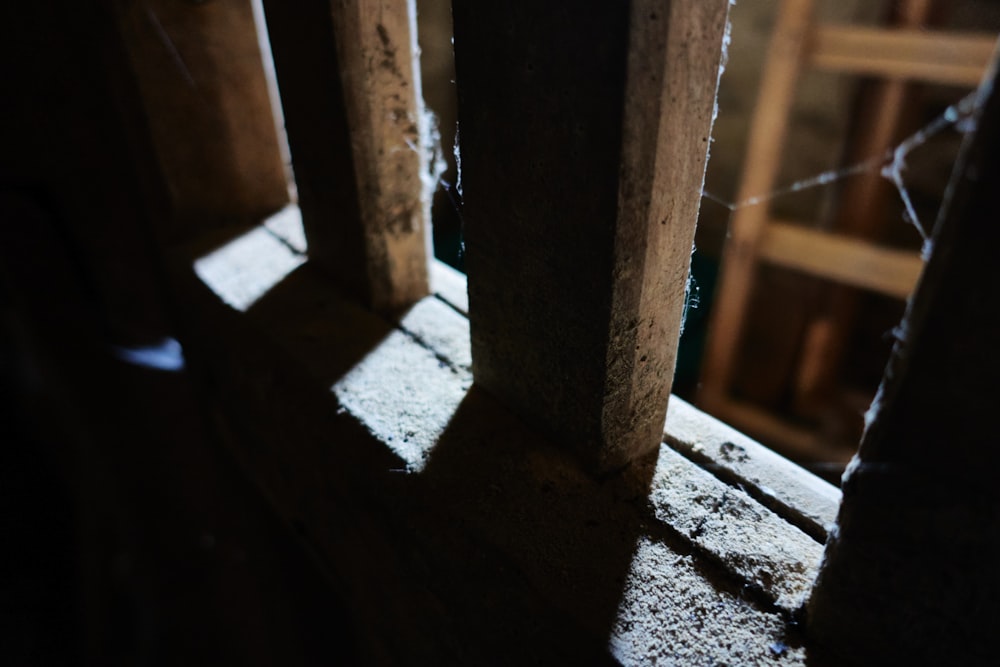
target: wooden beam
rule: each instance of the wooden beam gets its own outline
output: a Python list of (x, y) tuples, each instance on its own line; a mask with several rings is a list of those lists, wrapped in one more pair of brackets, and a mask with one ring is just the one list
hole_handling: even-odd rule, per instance
[[(752, 121), (742, 174), (743, 178), (736, 198), (736, 202), (746, 202), (773, 190), (777, 176), (797, 79), (800, 71), (813, 9), (813, 0), (784, 0), (777, 13), (778, 19), (768, 53), (758, 98), (768, 104), (757, 103)], [(730, 388), (748, 305), (753, 289), (758, 248), (767, 218), (767, 204), (738, 207), (730, 219), (729, 235), (723, 251), (721, 274), (711, 317), (697, 404), (710, 412), (723, 401)]]
[(803, 272), (810, 275), (904, 299), (910, 295), (923, 267), (923, 262), (918, 252), (899, 250), (879, 246), (862, 240), (782, 222), (770, 222), (764, 229), (759, 249), (761, 259), (783, 267)]
[(989, 61), (996, 42), (996, 35), (992, 33), (969, 33), (907, 29), (884, 29), (856, 26), (827, 25), (816, 28), (810, 44), (809, 59), (813, 66), (835, 71), (897, 79), (906, 79), (931, 83), (974, 86), (978, 84)]
[(380, 0), (376, 2), (314, 0), (298, 3), (264, 1), (301, 208), (312, 259), (336, 276), (356, 295), (378, 310), (389, 311), (411, 304), (428, 292), (427, 262), (429, 253), (429, 198), (423, 190), (429, 167), (426, 146), (427, 127), (422, 106), (414, 20), (414, 0)]
[(859, 453), (843, 478), (844, 500), (809, 607), (808, 633), (862, 663), (880, 662), (985, 664), (995, 658), (995, 631), (1000, 625), (1000, 612), (995, 604), (1000, 588), (995, 556), (1000, 546), (1000, 487), (996, 482), (1000, 451), (996, 445), (1000, 326), (1000, 274), (995, 269), (995, 252), (1000, 241), (998, 185), (1000, 181), (1000, 100), (993, 73), (979, 92), (976, 135), (967, 139), (932, 239), (933, 248), (924, 273), (897, 333), (897, 340), (879, 392), (868, 414), (868, 424)]
[(728, 2), (641, 0), (629, 4), (593, 1), (573, 6), (548, 3), (462, 0), (454, 4), (454, 16), (464, 208), (475, 380), (542, 429), (574, 447), (593, 470), (610, 470), (654, 449), (659, 445), (673, 372), (694, 231), (706, 163)]
[(135, 71), (158, 162), (170, 193), (171, 216), (164, 237), (168, 240), (188, 239), (209, 226), (217, 227), (235, 222), (257, 221), (283, 207), (290, 199), (250, 0), (229, 0), (202, 4), (149, 0), (145, 2), (114, 1), (131, 67)]

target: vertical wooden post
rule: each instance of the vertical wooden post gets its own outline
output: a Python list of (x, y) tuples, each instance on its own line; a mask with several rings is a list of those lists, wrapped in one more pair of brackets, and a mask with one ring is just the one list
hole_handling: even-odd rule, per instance
[(154, 147), (171, 199), (171, 218), (164, 237), (169, 240), (188, 237), (209, 225), (258, 220), (288, 204), (288, 190), (250, 0), (220, 0), (203, 4), (162, 0), (113, 0), (132, 68), (135, 72)]
[(933, 238), (932, 254), (900, 328), (884, 381), (869, 413), (869, 423), (858, 455), (845, 474), (841, 509), (809, 607), (808, 633), (867, 665), (889, 661), (911, 664), (987, 664), (995, 661), (995, 634), (1000, 622), (996, 600), (1000, 592), (996, 553), (1000, 553), (1000, 487), (995, 478), (1000, 465), (997, 429), (1000, 365), (1000, 274), (996, 269), (996, 253), (1000, 243), (1000, 198), (1000, 99), (992, 73), (980, 91), (978, 131), (964, 149)]
[(570, 443), (593, 470), (612, 470), (655, 448), (660, 442), (675, 362), (696, 219), (701, 197), (729, 0), (635, 0), (630, 3), (594, 0), (580, 4), (459, 0), (453, 7), (459, 106), (459, 129), (475, 381), (558, 439)]
[(265, 9), (301, 208), (311, 257), (341, 279), (348, 288), (378, 310), (391, 310), (411, 303), (428, 293), (427, 264), (429, 248), (429, 196), (423, 185), (430, 175), (426, 148), (427, 127), (422, 105), (416, 47), (414, 0), (313, 0), (291, 3), (280, 0), (263, 0)]

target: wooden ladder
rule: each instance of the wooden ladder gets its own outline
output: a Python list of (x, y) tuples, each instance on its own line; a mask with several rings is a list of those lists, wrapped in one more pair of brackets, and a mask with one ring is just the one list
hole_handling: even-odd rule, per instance
[[(824, 279), (842, 286), (864, 289), (904, 300), (909, 296), (924, 266), (920, 254), (874, 244), (863, 229), (851, 228), (852, 235), (827, 232), (772, 217), (766, 201), (753, 203), (755, 198), (774, 191), (798, 80), (804, 69), (811, 68), (881, 79), (872, 97), (878, 112), (857, 142), (864, 157), (884, 155), (896, 136), (908, 81), (977, 86), (991, 56), (996, 39), (995, 34), (931, 31), (919, 28), (927, 21), (934, 0), (912, 0), (902, 4), (896, 27), (878, 27), (819, 24), (814, 19), (815, 0), (783, 0), (766, 59), (736, 202), (741, 203), (732, 214), (728, 238), (724, 248), (720, 282), (710, 323), (698, 397), (700, 407), (798, 456), (836, 456), (835, 452), (814, 433), (732, 396), (735, 369), (757, 268), (764, 263)], [(877, 166), (860, 177), (842, 213), (861, 219), (877, 196), (880, 177)]]

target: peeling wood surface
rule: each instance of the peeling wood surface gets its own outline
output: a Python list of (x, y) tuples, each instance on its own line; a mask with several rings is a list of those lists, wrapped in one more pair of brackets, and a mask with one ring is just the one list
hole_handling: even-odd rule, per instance
[(673, 373), (691, 251), (712, 122), (728, 0), (666, 2), (645, 0), (629, 4), (600, 2), (571, 7), (529, 2), (455, 2), (454, 15), (463, 194), (474, 371), (479, 384), (571, 448), (593, 469), (610, 471), (658, 447)]

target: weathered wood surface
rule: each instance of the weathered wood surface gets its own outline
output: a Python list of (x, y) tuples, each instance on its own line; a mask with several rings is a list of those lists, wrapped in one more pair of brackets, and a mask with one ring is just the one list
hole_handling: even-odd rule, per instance
[[(549, 442), (473, 384), (468, 365), (469, 320), (435, 296), (421, 301), (392, 326), (342, 298), (306, 264), (242, 314), (191, 280), (189, 259), (176, 265), (193, 298), (189, 324), (214, 335), (206, 338), (205, 363), (212, 368), (235, 432), (231, 446), (277, 507), (329, 569), (352, 614), (361, 662), (468, 661), (652, 664), (657, 662), (769, 664), (777, 654), (792, 665), (819, 658), (816, 648), (804, 645), (787, 622), (807, 591), (821, 551), (820, 543), (763, 506), (746, 493), (666, 448), (613, 477), (597, 481), (571, 454)], [(678, 435), (710, 446), (731, 436), (722, 426), (690, 407), (694, 414)], [(282, 257), (287, 250), (275, 239), (270, 252)]]
[(996, 447), (1000, 328), (1000, 276), (995, 268), (996, 249), (1000, 241), (998, 185), (1000, 176), (1000, 100), (993, 71), (979, 91), (978, 130), (966, 142), (932, 239), (933, 248), (928, 264), (897, 333), (897, 340), (881, 388), (868, 414), (869, 423), (858, 455), (844, 477), (844, 499), (809, 610), (809, 634), (866, 664), (891, 660), (925, 664), (985, 664), (995, 659), (995, 634), (1000, 622), (996, 601), (1000, 588), (996, 559), (1000, 544), (1000, 488), (994, 479), (1000, 462), (1000, 447)]
[(593, 2), (575, 6), (528, 2), (456, 2), (454, 8), (462, 177), (475, 381), (545, 431), (570, 444), (593, 470), (617, 468), (658, 446), (673, 373), (693, 238), (708, 148), (728, 2), (668, 2), (645, 0), (631, 3)]
[(208, 3), (174, 2), (166, 0), (117, 0), (113, 2), (127, 50), (129, 63), (136, 73), (142, 103), (152, 136), (156, 160), (169, 188), (171, 216), (162, 236), (166, 240), (190, 239), (208, 226), (222, 226), (236, 222), (255, 222), (285, 205), (290, 198), (250, 0), (220, 0)]
[[(663, 436), (664, 444), (705, 469), (721, 480), (736, 487), (818, 541), (823, 542), (834, 524), (841, 498), (839, 489), (724, 423), (696, 408), (677, 396), (671, 396)], [(399, 323), (400, 328), (433, 351), (439, 358), (460, 369), (469, 370), (469, 323), (463, 312), (449, 312), (445, 304), (458, 311), (446, 297), (439, 295), (437, 300), (423, 299)], [(439, 265), (448, 276), (448, 294), (466, 294), (465, 277), (444, 265)]]
[(390, 311), (410, 304), (428, 293), (427, 263), (429, 254), (429, 193), (425, 193), (425, 181), (432, 179), (427, 148), (427, 127), (422, 106), (412, 0), (380, 0), (376, 2), (317, 0), (300, 3), (265, 0), (264, 4), (291, 151), (297, 189), (312, 258), (343, 282), (352, 292), (377, 310)]
[(819, 541), (823, 541), (834, 524), (841, 497), (837, 488), (729, 426), (675, 396), (670, 401), (663, 441), (673, 449), (710, 471), (719, 478), (737, 486), (752, 497)]

